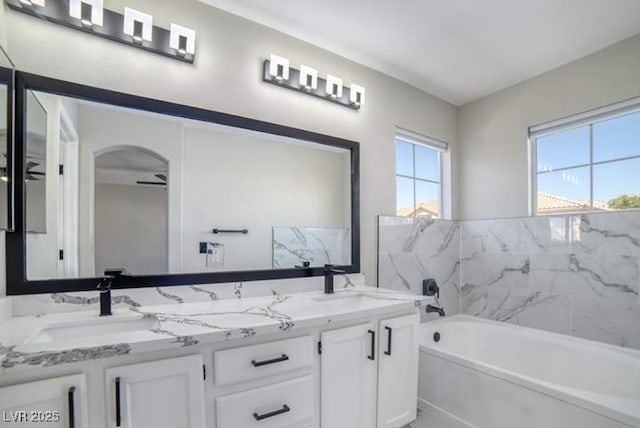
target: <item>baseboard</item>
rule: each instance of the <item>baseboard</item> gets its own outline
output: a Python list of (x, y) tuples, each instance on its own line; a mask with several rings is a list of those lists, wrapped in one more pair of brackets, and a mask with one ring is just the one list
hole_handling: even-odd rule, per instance
[(439, 420), (445, 424), (452, 428), (480, 428), (469, 423), (446, 411), (418, 397), (418, 408), (427, 414)]

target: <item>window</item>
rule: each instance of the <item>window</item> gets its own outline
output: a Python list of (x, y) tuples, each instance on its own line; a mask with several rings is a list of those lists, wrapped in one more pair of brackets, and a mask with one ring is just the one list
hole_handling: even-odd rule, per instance
[(533, 201), (534, 212), (539, 215), (586, 211), (608, 211), (640, 207), (640, 99), (608, 107), (553, 123), (531, 128), (533, 185), (535, 197)]
[(425, 216), (435, 218), (442, 218), (442, 153), (447, 150), (447, 144), (442, 142), (425, 137), (406, 131), (398, 131), (395, 138), (396, 150), (396, 215), (401, 216)]

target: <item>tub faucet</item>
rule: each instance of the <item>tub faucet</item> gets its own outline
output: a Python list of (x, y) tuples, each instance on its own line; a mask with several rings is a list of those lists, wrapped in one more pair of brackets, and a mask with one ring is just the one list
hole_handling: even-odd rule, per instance
[(438, 307), (431, 305), (427, 305), (425, 309), (426, 309), (426, 313), (430, 313), (434, 312), (438, 313), (440, 317), (444, 317), (445, 316), (445, 312), (443, 308)]
[(334, 294), (334, 274), (346, 274), (345, 271), (335, 269), (333, 265), (329, 264), (325, 264), (324, 269), (324, 294)]

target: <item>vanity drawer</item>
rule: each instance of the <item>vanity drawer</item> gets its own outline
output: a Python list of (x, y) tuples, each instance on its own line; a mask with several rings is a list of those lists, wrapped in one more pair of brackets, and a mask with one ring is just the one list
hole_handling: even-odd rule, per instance
[(313, 379), (311, 375), (280, 383), (235, 394), (224, 396), (216, 399), (217, 428), (305, 428), (313, 425), (314, 396), (313, 391)]
[(311, 335), (296, 338), (214, 352), (214, 371), (216, 384), (224, 385), (243, 382), (312, 366), (313, 358), (313, 347)]

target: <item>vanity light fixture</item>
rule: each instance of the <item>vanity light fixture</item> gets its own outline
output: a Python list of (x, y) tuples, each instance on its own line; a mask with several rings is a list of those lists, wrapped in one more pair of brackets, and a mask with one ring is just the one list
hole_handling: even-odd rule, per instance
[(361, 107), (365, 102), (365, 88), (359, 85), (351, 83), (350, 88), (350, 92), (349, 97), (350, 101), (354, 106)]
[(277, 55), (271, 54), (269, 64), (269, 74), (272, 79), (279, 83), (289, 80), (290, 68), (290, 63), (288, 59), (282, 57)]
[(21, 4), (25, 5), (26, 6), (32, 6), (37, 5), (35, 6), (45, 7), (45, 0), (19, 0)]
[(300, 74), (299, 79), (300, 87), (307, 92), (317, 89), (318, 85), (318, 71), (311, 67), (305, 65), (301, 65), (300, 70)]
[(342, 97), (343, 89), (343, 80), (336, 76), (328, 74), (326, 80), (326, 93), (328, 97), (334, 100)]
[(123, 30), (124, 34), (131, 36), (134, 42), (140, 44), (146, 41), (151, 42), (153, 39), (153, 16), (125, 6), (124, 15), (124, 28)]
[(365, 98), (365, 88), (357, 84), (353, 84), (349, 87), (344, 87), (342, 79), (331, 74), (327, 75), (326, 79), (319, 77), (318, 69), (305, 65), (301, 65), (299, 70), (290, 66), (290, 63), (288, 59), (272, 54), (269, 59), (265, 60), (263, 64), (263, 81), (269, 83), (319, 98), (357, 110), (361, 108), (364, 104)]
[(124, 7), (124, 13), (120, 13), (104, 8), (104, 0), (2, 0), (12, 10), (36, 17), (42, 20), (85, 32), (85, 33), (104, 38), (185, 62), (193, 64), (195, 57), (195, 30), (173, 23), (170, 30), (153, 25), (154, 19), (152, 15), (128, 7)]
[(69, 15), (74, 18), (79, 20), (84, 27), (101, 26), (103, 25), (104, 8), (103, 7), (103, 0), (69, 0)]
[(170, 33), (170, 47), (176, 51), (179, 56), (183, 57), (188, 54), (192, 55), (195, 54), (195, 44), (196, 32), (189, 28), (173, 23), (172, 22)]

